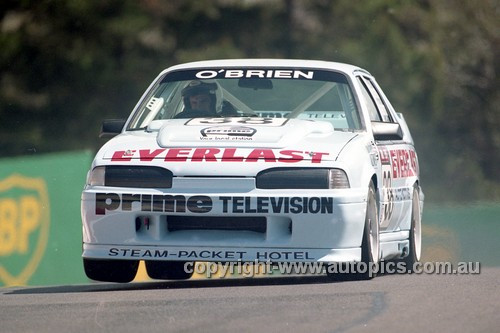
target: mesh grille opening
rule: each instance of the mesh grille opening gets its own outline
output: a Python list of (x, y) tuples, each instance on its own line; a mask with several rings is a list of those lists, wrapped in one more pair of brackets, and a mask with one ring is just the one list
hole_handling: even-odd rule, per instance
[(167, 217), (167, 228), (169, 232), (172, 232), (184, 230), (219, 230), (242, 231), (251, 231), (261, 233), (265, 233), (267, 229), (266, 217), (228, 217), (206, 216), (176, 216), (172, 215)]

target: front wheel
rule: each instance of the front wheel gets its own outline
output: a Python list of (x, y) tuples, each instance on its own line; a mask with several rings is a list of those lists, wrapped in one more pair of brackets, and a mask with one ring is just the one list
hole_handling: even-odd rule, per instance
[(367, 199), (367, 203), (363, 236), (361, 247), (361, 263), (338, 263), (344, 268), (344, 272), (346, 272), (347, 266), (349, 269), (348, 273), (328, 273), (329, 276), (334, 280), (366, 280), (371, 279), (377, 274), (380, 257), (379, 217), (378, 212), (378, 207), (376, 198), (375, 189), (373, 182), (370, 182)]
[(413, 272), (413, 268), (414, 264), (420, 261), (421, 255), (421, 243), (422, 239), (421, 218), (420, 195), (419, 188), (415, 185), (413, 192), (412, 207), (411, 220), (411, 224), (409, 236), (409, 252), (407, 256), (402, 260), (405, 264), (407, 273)]
[(132, 281), (135, 277), (138, 269), (139, 261), (131, 260), (106, 260), (83, 258), (84, 270), (88, 278), (98, 281), (125, 283)]
[(360, 271), (356, 273), (358, 279), (364, 280), (373, 278), (378, 270), (377, 264), (379, 264), (380, 256), (379, 218), (375, 190), (373, 183), (371, 181), (369, 188), (366, 217), (365, 220), (365, 227), (362, 245), (362, 262), (364, 267), (359, 268), (366, 268), (365, 272)]

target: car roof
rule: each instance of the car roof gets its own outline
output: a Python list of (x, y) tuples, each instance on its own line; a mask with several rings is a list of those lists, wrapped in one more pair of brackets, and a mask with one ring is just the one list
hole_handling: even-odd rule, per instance
[(356, 71), (360, 71), (370, 75), (369, 72), (359, 67), (352, 65), (343, 63), (317, 60), (285, 59), (223, 59), (219, 60), (212, 60), (191, 62), (177, 65), (167, 68), (163, 72), (198, 68), (223, 67), (292, 67), (318, 69), (322, 69), (333, 70), (346, 73), (347, 74), (352, 74)]

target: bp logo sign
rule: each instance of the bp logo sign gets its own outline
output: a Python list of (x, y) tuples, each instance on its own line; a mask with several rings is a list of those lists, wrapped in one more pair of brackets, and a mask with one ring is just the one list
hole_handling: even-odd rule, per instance
[(46, 184), (43, 178), (30, 178), (19, 175), (12, 175), (7, 178), (0, 180), (0, 285), (24, 285), (34, 273), (44, 254), (48, 239), (50, 219), (49, 199)]

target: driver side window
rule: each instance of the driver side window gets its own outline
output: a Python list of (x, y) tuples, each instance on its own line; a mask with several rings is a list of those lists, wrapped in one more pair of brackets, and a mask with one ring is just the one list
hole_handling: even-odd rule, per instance
[(358, 76), (357, 78), (360, 83), (361, 88), (366, 104), (370, 116), (370, 120), (373, 121), (381, 121), (381, 118), (376, 106), (375, 102), (373, 98), (369, 92), (367, 87), (366, 84), (362, 78)]

